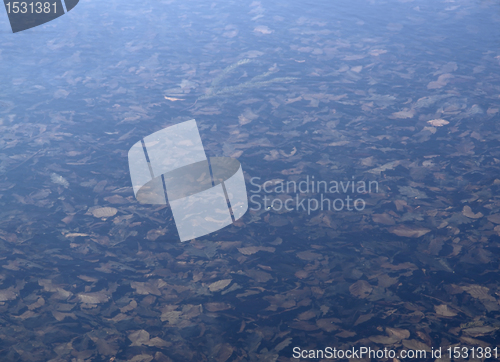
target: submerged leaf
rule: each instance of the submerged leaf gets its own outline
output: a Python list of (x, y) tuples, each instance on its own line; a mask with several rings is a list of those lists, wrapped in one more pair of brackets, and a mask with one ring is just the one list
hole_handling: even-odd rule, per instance
[(265, 251), (273, 253), (275, 250), (275, 248), (271, 247), (251, 246), (249, 247), (238, 248), (238, 250), (241, 254), (246, 255), (251, 255), (256, 253), (259, 251)]
[(230, 279), (226, 279), (224, 280), (220, 280), (209, 285), (209, 289), (211, 292), (215, 292), (223, 290), (225, 288), (230, 284), (232, 280)]
[(440, 127), (449, 124), (449, 122), (443, 119), (434, 119), (427, 122), (428, 123), (433, 126), (436, 127)]
[(449, 307), (445, 304), (441, 304), (443, 305), (434, 306), (437, 315), (438, 315), (446, 317), (453, 317), (457, 315), (458, 314), (449, 309)]
[(409, 227), (402, 225), (400, 226), (394, 227), (389, 229), (390, 232), (395, 234), (399, 236), (417, 238), (422, 236), (426, 234), (431, 231), (431, 230), (424, 228), (413, 227)]
[(110, 207), (103, 207), (101, 208), (93, 209), (92, 211), (92, 215), (97, 218), (105, 218), (113, 216), (116, 214), (118, 210), (116, 208)]
[(351, 285), (349, 288), (350, 293), (354, 296), (362, 299), (367, 298), (370, 294), (372, 292), (373, 288), (367, 281), (363, 280), (358, 280), (358, 281)]
[(473, 213), (471, 208), (468, 206), (464, 206), (462, 213), (466, 217), (475, 219), (483, 217), (483, 214), (480, 212), (479, 212), (475, 214)]

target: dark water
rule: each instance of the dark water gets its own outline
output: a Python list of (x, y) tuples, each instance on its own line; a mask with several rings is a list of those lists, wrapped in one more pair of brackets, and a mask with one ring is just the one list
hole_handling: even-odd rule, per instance
[[(500, 110), (500, 3), (496, 1), (342, 1), (305, 2), (82, 1), (70, 13), (44, 25), (12, 35), (5, 15), (0, 17), (0, 251), (0, 361), (293, 361), (295, 348), (312, 350), (361, 348), (428, 351), (425, 360), (449, 361), (448, 347), (476, 348), (473, 361), (485, 360), (476, 351), (498, 346), (500, 226), (500, 157), (498, 125)], [(231, 226), (187, 243), (180, 243), (170, 207), (139, 204), (133, 196), (126, 153), (135, 142), (156, 131), (195, 117), (207, 155), (234, 157), (242, 163), (252, 210)], [(314, 180), (338, 187), (338, 192), (279, 190), (277, 186)], [(338, 209), (310, 210), (324, 197)], [(444, 351), (441, 359), (431, 358), (431, 348)], [(357, 187), (371, 183), (375, 187), (367, 194)], [(290, 198), (290, 210), (277, 207)], [(341, 188), (354, 181), (357, 189)], [(267, 182), (269, 193), (260, 189)]]

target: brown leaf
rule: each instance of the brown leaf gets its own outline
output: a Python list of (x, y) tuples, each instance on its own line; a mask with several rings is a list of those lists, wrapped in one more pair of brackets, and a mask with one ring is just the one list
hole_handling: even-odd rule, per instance
[(137, 294), (146, 295), (151, 294), (159, 296), (161, 295), (161, 291), (158, 289), (167, 285), (166, 284), (163, 280), (151, 280), (147, 282), (132, 282), (130, 283), (131, 287), (135, 290)]
[(151, 229), (153, 230), (149, 230), (146, 236), (146, 239), (151, 241), (155, 241), (158, 238), (166, 234), (166, 229)]
[(441, 88), (447, 85), (449, 79), (454, 77), (453, 76), (452, 74), (443, 74), (438, 77), (437, 81), (431, 81), (427, 86), (428, 89), (436, 89)]
[(158, 337), (153, 337), (155, 338), (152, 338), (146, 343), (145, 344), (152, 347), (162, 348), (169, 347), (173, 344)]
[(449, 122), (443, 119), (434, 119), (429, 121), (426, 123), (430, 124), (435, 127), (440, 127), (449, 124)]
[(297, 317), (298, 320), (308, 320), (316, 317), (316, 313), (312, 310), (310, 310), (299, 314)]
[(269, 34), (270, 34), (274, 31), (272, 30), (270, 30), (267, 26), (261, 25), (254, 27), (254, 32), (266, 35)]
[(288, 158), (289, 157), (291, 157), (296, 154), (297, 150), (298, 149), (294, 146), (291, 152), (290, 150), (290, 153), (286, 153), (285, 151), (281, 150), (279, 151), (281, 155)]
[(248, 108), (238, 117), (240, 125), (244, 125), (249, 123), (258, 118), (259, 116), (253, 112), (250, 108)]
[(243, 115), (241, 115), (238, 117), (240, 125), (244, 125), (249, 123), (253, 121), (252, 120), (248, 118)]
[(378, 286), (383, 287), (381, 288), (386, 288), (398, 282), (398, 278), (394, 277), (390, 277), (389, 275), (384, 273), (377, 276)]
[(491, 222), (492, 222), (496, 224), (500, 224), (500, 214), (493, 214), (491, 215), (490, 215), (486, 218)]
[(484, 348), (489, 347), (491, 347), (492, 346), (488, 343), (481, 340), (475, 339), (470, 337), (462, 336), (461, 335), (460, 340), (461, 342), (467, 345), (472, 346), (479, 346)]
[(344, 330), (341, 332), (336, 334), (335, 336), (342, 338), (348, 338), (352, 337), (356, 335), (356, 332), (349, 331), (345, 330)]
[(413, 117), (415, 114), (415, 110), (411, 109), (411, 110), (406, 109), (406, 110), (401, 111), (393, 113), (389, 118), (396, 119), (400, 119), (413, 118)]
[(26, 319), (34, 317), (38, 315), (38, 314), (32, 311), (28, 310), (29, 311), (26, 311), (22, 314), (18, 316), (15, 316), (13, 317), (21, 320), (26, 320)]
[(276, 345), (274, 349), (277, 353), (278, 352), (282, 350), (292, 343), (292, 338), (288, 338), (284, 340), (277, 345)]
[(363, 280), (358, 280), (358, 281), (351, 285), (349, 288), (350, 293), (354, 296), (363, 299), (368, 297), (373, 289), (373, 288), (367, 281)]
[(338, 319), (334, 318), (322, 318), (324, 319), (319, 319), (316, 321), (316, 325), (323, 330), (327, 332), (331, 332), (339, 329), (339, 326), (332, 323), (337, 322), (338, 322)]
[(227, 343), (223, 343), (215, 347), (214, 350), (217, 350), (217, 354), (215, 356), (215, 360), (218, 362), (225, 362), (230, 358), (233, 353), (233, 347)]
[(379, 174), (387, 170), (391, 170), (398, 166), (401, 162), (402, 161), (397, 160), (396, 161), (392, 161), (383, 165), (370, 170), (368, 172), (376, 174)]
[(167, 321), (170, 325), (174, 325), (178, 323), (182, 314), (182, 312), (180, 311), (173, 311), (169, 310), (171, 311), (166, 311), (162, 313), (160, 318), (162, 322)]
[(238, 248), (238, 250), (241, 254), (246, 255), (251, 255), (256, 253), (259, 251), (264, 251), (271, 252), (271, 253), (275, 252), (275, 248), (271, 247), (255, 246), (252, 246), (248, 247)]
[(298, 271), (294, 274), (297, 278), (302, 279), (307, 278), (309, 276), (309, 272), (305, 270), (300, 270)]
[(462, 286), (461, 288), (468, 293), (473, 297), (482, 300), (497, 301), (494, 297), (489, 294), (489, 288), (483, 286), (477, 285), (470, 285), (466, 286)]
[(0, 230), (0, 239), (2, 239), (10, 243), (15, 243), (19, 240), (16, 239), (18, 239), (16, 234), (6, 232), (2, 230)]
[(57, 321), (62, 321), (67, 317), (77, 320), (78, 319), (74, 313), (65, 313), (57, 311), (52, 311), (52, 314)]
[(381, 265), (384, 268), (394, 270), (403, 270), (408, 269), (415, 270), (419, 269), (415, 264), (408, 262), (404, 262), (406, 263), (401, 263), (397, 265), (394, 265), (389, 263), (385, 263)]
[(128, 337), (132, 342), (131, 346), (140, 346), (148, 343), (150, 339), (150, 335), (147, 331), (143, 330), (138, 330), (128, 335)]
[(363, 315), (362, 315), (359, 317), (358, 318), (354, 324), (354, 326), (361, 324), (371, 319), (375, 314), (371, 313)]
[(99, 218), (105, 218), (114, 216), (117, 212), (118, 211), (116, 208), (110, 207), (104, 207), (100, 208), (97, 208), (92, 210), (91, 212), (94, 217)]
[(30, 310), (34, 310), (46, 304), (44, 298), (41, 297), (40, 296), (36, 302), (29, 305), (28, 304), (28, 309)]
[(443, 305), (434, 306), (434, 308), (436, 312), (436, 314), (445, 317), (453, 317), (457, 315), (458, 314), (449, 309), (449, 307), (445, 304), (441, 304)]
[(206, 303), (204, 304), (204, 308), (210, 312), (216, 312), (230, 309), (232, 307), (228, 304), (223, 302), (214, 302), (210, 303)]
[(120, 312), (123, 313), (125, 313), (134, 309), (138, 306), (137, 302), (134, 300), (132, 300), (129, 304), (121, 308), (120, 307)]
[(408, 207), (407, 202), (405, 200), (401, 200), (397, 199), (399, 200), (394, 200), (394, 203), (398, 211), (403, 211), (405, 207)]
[(139, 354), (141, 355), (137, 355), (128, 360), (127, 362), (151, 362), (154, 358), (153, 356), (145, 354)]
[(91, 304), (96, 304), (103, 303), (108, 301), (110, 297), (106, 292), (105, 290), (99, 292), (85, 293), (80, 293), (77, 295), (82, 303)]
[(483, 336), (489, 334), (494, 331), (498, 329), (497, 328), (490, 326), (479, 326), (481, 327), (476, 327), (465, 329), (462, 331), (466, 334), (473, 337)]
[(463, 211), (462, 209), (462, 214), (467, 217), (475, 219), (480, 218), (484, 216), (481, 212), (479, 212), (475, 214), (473, 213), (471, 208), (468, 206), (464, 206)]
[(102, 192), (104, 189), (108, 181), (104, 180), (96, 184), (97, 185), (93, 188), (93, 192), (98, 193)]
[(386, 329), (386, 333), (391, 337), (397, 338), (398, 341), (404, 339), (406, 339), (410, 337), (410, 333), (408, 330), (404, 329), (395, 328), (387, 327)]
[(369, 54), (373, 56), (379, 56), (379, 55), (387, 53), (387, 50), (381, 49), (374, 49), (370, 51)]
[(232, 280), (230, 279), (226, 279), (224, 280), (220, 280), (209, 285), (209, 289), (211, 292), (215, 292), (223, 290), (225, 288), (230, 284)]
[(338, 147), (346, 145), (350, 143), (350, 141), (346, 141), (347, 140), (343, 141), (338, 141), (329, 143), (328, 146), (331, 146)]
[(315, 253), (311, 251), (303, 251), (298, 253), (297, 252), (297, 257), (300, 259), (308, 261), (311, 261), (322, 258), (321, 254)]
[(272, 278), (271, 274), (268, 273), (260, 270), (256, 270), (250, 269), (251, 270), (247, 270), (246, 273), (249, 277), (255, 280), (255, 281), (264, 283), (271, 279), (273, 279)]
[(104, 200), (112, 204), (124, 204), (129, 202), (126, 199), (119, 195), (113, 195), (111, 196), (105, 197)]
[(389, 229), (390, 232), (395, 234), (399, 236), (417, 238), (422, 236), (426, 234), (432, 230), (430, 230), (425, 228), (413, 227), (409, 227), (402, 225), (401, 225)]
[(383, 224), (388, 225), (394, 225), (395, 223), (394, 219), (388, 214), (386, 213), (382, 213), (384, 214), (374, 214), (373, 213), (372, 218), (374, 222)]
[(393, 344), (399, 341), (399, 339), (393, 336), (386, 336), (380, 335), (376, 335), (374, 336), (370, 336), (368, 339), (373, 342), (375, 343), (388, 345)]
[(402, 342), (404, 346), (408, 349), (419, 350), (424, 350), (428, 352), (431, 352), (431, 348), (427, 345), (417, 340), (412, 340), (414, 339), (410, 340), (403, 340)]

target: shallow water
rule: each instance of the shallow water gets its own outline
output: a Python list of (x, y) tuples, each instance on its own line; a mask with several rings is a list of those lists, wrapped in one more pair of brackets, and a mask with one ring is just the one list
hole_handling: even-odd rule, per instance
[[(500, 3), (493, 1), (404, 1), (241, 2), (103, 1), (82, 1), (69, 13), (44, 25), (12, 35), (6, 16), (0, 16), (0, 249), (0, 360), (14, 361), (293, 361), (295, 347), (308, 350), (361, 348), (428, 351), (442, 347), (445, 362), (449, 346), (495, 348), (498, 344), (500, 224), (498, 123), (500, 111)], [(207, 156), (238, 158), (245, 175), (250, 210), (233, 225), (192, 241), (180, 243), (170, 207), (139, 204), (134, 197), (126, 156), (131, 146), (152, 132), (195, 118)], [(279, 184), (307, 182), (308, 190), (276, 190)], [(326, 182), (329, 192), (312, 190), (312, 180)], [(372, 184), (371, 193), (357, 187)]]

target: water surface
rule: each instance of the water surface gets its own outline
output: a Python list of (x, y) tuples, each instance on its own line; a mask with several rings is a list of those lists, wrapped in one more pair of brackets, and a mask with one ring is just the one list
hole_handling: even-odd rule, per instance
[[(1, 216), (0, 357), (2, 361), (293, 361), (293, 347), (304, 349), (344, 348), (445, 349), (452, 345), (494, 347), (498, 344), (498, 265), (500, 225), (498, 124), (500, 105), (500, 5), (494, 1), (282, 1), (268, 2), (82, 1), (70, 13), (40, 27), (12, 35), (5, 15), (0, 20), (0, 190)], [(249, 197), (276, 200), (294, 199), (292, 211), (262, 208), (250, 211), (233, 225), (199, 239), (180, 244), (170, 208), (139, 204), (134, 198), (127, 163), (128, 148), (148, 134), (195, 117), (208, 157), (235, 157), (243, 164)], [(296, 201), (322, 199), (319, 192), (265, 192), (256, 185), (313, 180), (329, 182), (377, 182), (377, 193), (343, 192), (322, 195), (331, 199), (362, 198), (366, 206), (361, 210), (303, 210)], [(115, 208), (114, 216), (100, 217), (99, 208)]]

